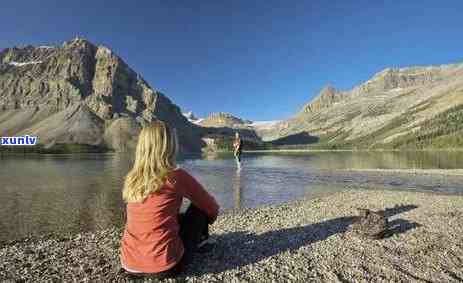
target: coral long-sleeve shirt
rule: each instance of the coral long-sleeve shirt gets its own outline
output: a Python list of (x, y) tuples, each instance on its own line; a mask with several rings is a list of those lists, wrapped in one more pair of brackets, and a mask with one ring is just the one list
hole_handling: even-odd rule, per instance
[(128, 269), (146, 273), (155, 273), (164, 271), (169, 269), (176, 265), (182, 258), (184, 251), (183, 243), (179, 235), (180, 226), (178, 220), (179, 210), (181, 206), (183, 197), (187, 198), (196, 206), (205, 212), (210, 218), (212, 222), (217, 218), (219, 207), (214, 198), (190, 175), (182, 169), (176, 169), (169, 174), (167, 183), (157, 192), (150, 195), (141, 203), (127, 203), (127, 222), (121, 242), (121, 264)]

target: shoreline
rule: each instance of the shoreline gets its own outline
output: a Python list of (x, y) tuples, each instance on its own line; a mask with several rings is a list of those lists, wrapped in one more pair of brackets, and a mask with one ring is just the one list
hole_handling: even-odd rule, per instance
[(339, 149), (335, 150), (329, 149), (272, 149), (270, 150), (243, 150), (243, 153), (277, 153), (294, 152), (298, 153), (296, 152), (354, 152), (354, 150), (344, 149)]
[(243, 153), (262, 153), (295, 152), (350, 152), (459, 152), (463, 151), (463, 148), (450, 148), (448, 149), (423, 149), (419, 150), (415, 149), (406, 150), (406, 149), (401, 150), (393, 149), (336, 149), (279, 149), (257, 150), (243, 150)]
[[(24, 154), (28, 155), (33, 154), (43, 155), (54, 154), (74, 154), (91, 153), (95, 154), (120, 153), (105, 147), (99, 146), (68, 144), (61, 144), (51, 148), (45, 148), (40, 143), (37, 146), (33, 147), (20, 146), (10, 147), (5, 146), (0, 149), (0, 154), (9, 155)], [(243, 153), (293, 153), (316, 152), (350, 152), (354, 153), (363, 152), (376, 152), (380, 153), (395, 152), (463, 152), (463, 148), (453, 148), (431, 149), (404, 149), (400, 150), (396, 149), (325, 149), (322, 148), (318, 149), (267, 149), (243, 150)], [(224, 154), (233, 153), (233, 150), (215, 150), (213, 151), (207, 151), (187, 152), (184, 154)]]
[(375, 173), (398, 174), (405, 174), (426, 175), (433, 175), (456, 176), (463, 176), (463, 169), (341, 169), (336, 171), (351, 172), (360, 172)]
[[(303, 280), (319, 282), (372, 282), (385, 281), (389, 282), (426, 280), (434, 282), (457, 282), (463, 279), (463, 246), (460, 241), (463, 230), (463, 197), (416, 192), (348, 190), (312, 199), (301, 199), (282, 204), (221, 214), (211, 229), (211, 235), (218, 243), (212, 252), (199, 256), (186, 270), (181, 280), (188, 282), (273, 282), (299, 282)], [(121, 228), (115, 228), (76, 234), (69, 237), (27, 240), (0, 246), (0, 280), (44, 281), (48, 280), (106, 282), (134, 282), (125, 276), (117, 273), (119, 267), (118, 252)], [(390, 208), (390, 222), (393, 226), (391, 236), (381, 240), (372, 240), (360, 238), (349, 231), (354, 216), (358, 215), (357, 207), (379, 210)]]

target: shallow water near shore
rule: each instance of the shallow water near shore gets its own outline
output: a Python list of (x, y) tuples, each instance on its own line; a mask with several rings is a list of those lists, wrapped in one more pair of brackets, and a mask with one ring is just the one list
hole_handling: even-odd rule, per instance
[[(463, 169), (463, 152), (443, 152), (327, 152), (293, 153), (244, 153), (242, 170), (237, 170), (235, 161), (230, 154), (220, 154), (205, 156), (187, 156), (180, 160), (180, 166), (192, 173), (217, 198), (223, 210), (247, 208), (279, 203), (306, 197), (313, 197), (338, 191), (348, 188), (371, 188), (428, 191), (455, 194), (463, 194), (463, 177), (435, 175), (389, 174), (378, 172), (344, 171), (346, 169)], [(123, 178), (131, 166), (131, 156), (116, 154), (80, 154), (76, 155), (9, 155), (0, 157), (0, 241), (19, 239), (31, 235), (41, 235), (51, 233), (63, 233), (101, 229), (122, 224), (124, 220), (124, 205), (121, 199), (121, 190)]]

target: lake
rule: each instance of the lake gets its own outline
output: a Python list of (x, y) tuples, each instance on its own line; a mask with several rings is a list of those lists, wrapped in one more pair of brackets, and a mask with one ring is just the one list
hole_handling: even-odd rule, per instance
[[(343, 169), (408, 169), (412, 168), (427, 169), (463, 169), (463, 152), (315, 152), (293, 153), (245, 153), (243, 159), (243, 169), (237, 170), (233, 156), (226, 154), (203, 156), (188, 156), (179, 161), (180, 166), (187, 170), (198, 179), (216, 198), (221, 205), (222, 211), (280, 203), (304, 197), (314, 197), (350, 188), (433, 191), (442, 193), (463, 194), (463, 177), (454, 176), (399, 174), (386, 174), (377, 172), (345, 171)], [(79, 154), (75, 155), (5, 155), (0, 157), (0, 241), (19, 239), (28, 236), (44, 235), (50, 233), (64, 233), (93, 230), (122, 224), (124, 220), (124, 205), (121, 199), (121, 190), (123, 179), (131, 165), (131, 156), (116, 154)]]

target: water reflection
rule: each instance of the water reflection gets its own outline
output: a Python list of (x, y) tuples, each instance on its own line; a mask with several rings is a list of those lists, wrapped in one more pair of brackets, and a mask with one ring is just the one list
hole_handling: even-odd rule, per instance
[(241, 199), (242, 189), (241, 176), (241, 170), (236, 170), (235, 178), (233, 183), (234, 199), (234, 209), (241, 209)]
[[(388, 169), (452, 169), (463, 168), (463, 151), (427, 151), (417, 152), (411, 151), (395, 152), (391, 152), (329, 152), (307, 153), (303, 154), (299, 153), (278, 153), (266, 154), (266, 157), (257, 158), (271, 166), (277, 162), (290, 165), (295, 164), (299, 164), (303, 166), (310, 166), (314, 168), (329, 169), (344, 169), (348, 168), (361, 169), (367, 168)], [(260, 154), (255, 154), (259, 157)]]
[[(218, 154), (203, 156), (185, 156), (179, 164), (197, 178), (217, 199), (223, 210), (258, 206), (277, 203), (312, 195), (340, 190), (347, 188), (373, 188), (406, 189), (452, 193), (463, 193), (462, 177), (414, 175), (386, 175), (378, 173), (346, 172), (335, 169), (370, 168), (463, 168), (463, 152), (374, 152), (318, 152), (320, 153), (248, 154), (243, 155), (243, 168), (239, 172), (232, 154)], [(133, 156), (110, 154), (81, 154), (83, 155), (0, 156), (0, 240), (20, 238), (30, 234), (42, 234), (52, 232), (70, 232), (98, 229), (122, 224), (124, 220), (124, 204), (121, 197), (123, 179), (133, 163)]]

